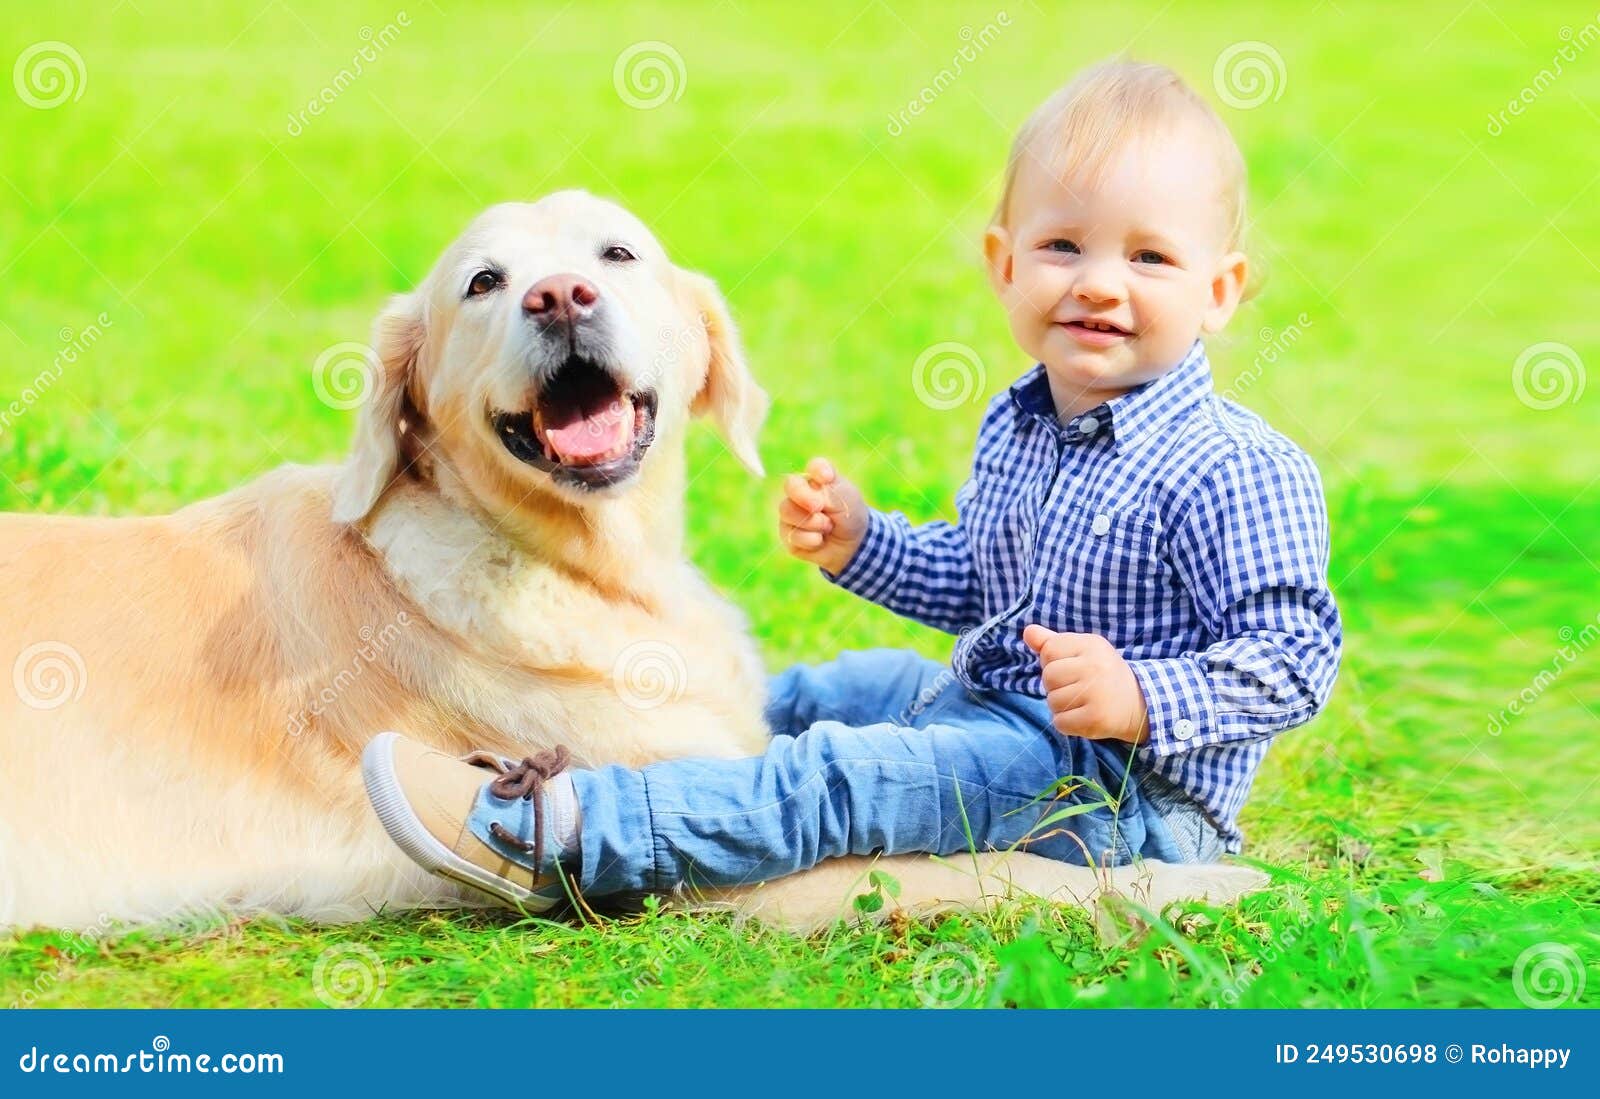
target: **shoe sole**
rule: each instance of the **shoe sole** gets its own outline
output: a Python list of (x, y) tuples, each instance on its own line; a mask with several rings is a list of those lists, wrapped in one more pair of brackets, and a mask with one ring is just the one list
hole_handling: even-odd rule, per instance
[(462, 858), (444, 845), (423, 825), (403, 793), (395, 773), (393, 751), (400, 734), (385, 731), (372, 739), (362, 753), (362, 776), (369, 800), (380, 822), (391, 839), (409, 858), (434, 875), (482, 892), (511, 907), (532, 914), (546, 912), (555, 907), (560, 899), (528, 890)]

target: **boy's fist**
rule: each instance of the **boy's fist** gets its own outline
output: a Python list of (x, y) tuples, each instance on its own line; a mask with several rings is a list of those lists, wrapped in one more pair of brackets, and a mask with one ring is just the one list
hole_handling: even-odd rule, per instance
[(837, 574), (850, 562), (866, 533), (868, 524), (867, 506), (859, 490), (850, 482), (837, 474), (830, 462), (822, 458), (814, 458), (808, 464), (804, 474), (790, 474), (784, 481), (785, 494), (778, 507), (780, 540), (793, 556)]
[(1148, 738), (1147, 705), (1142, 690), (1127, 660), (1103, 637), (1093, 634), (1055, 632), (1036, 624), (1026, 626), (1022, 640), (1039, 655), (1044, 688), (1054, 727), (1059, 733), (1093, 739), (1114, 739), (1140, 745)]

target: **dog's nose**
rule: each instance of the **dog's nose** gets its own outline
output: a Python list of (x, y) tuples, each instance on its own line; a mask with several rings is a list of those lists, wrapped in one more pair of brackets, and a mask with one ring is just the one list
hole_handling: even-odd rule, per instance
[(528, 289), (523, 299), (523, 308), (526, 315), (542, 324), (573, 323), (591, 315), (600, 295), (594, 284), (574, 274), (560, 274), (541, 279)]

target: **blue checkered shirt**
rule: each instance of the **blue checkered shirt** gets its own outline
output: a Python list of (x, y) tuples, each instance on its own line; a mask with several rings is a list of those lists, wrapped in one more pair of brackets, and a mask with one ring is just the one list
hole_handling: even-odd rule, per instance
[(989, 404), (980, 429), (971, 475), (956, 495), (958, 522), (935, 521), (914, 527), (902, 513), (872, 512), (864, 542), (834, 583), (902, 615), (959, 636), (951, 662), (956, 676), (969, 687), (1045, 696), (1038, 657), (1020, 640), (1024, 625), (1105, 636), (1129, 662), (1148, 702), (1149, 740), (1138, 750), (1148, 767), (1188, 792), (1212, 818), (1230, 852), (1243, 848), (1237, 817), (1273, 734), (1308, 721), (1330, 697), (1343, 643), (1339, 615), (1327, 582), (1328, 524), (1319, 473), (1309, 456), (1253, 413), (1215, 394), (1203, 346), (1198, 342), (1174, 370), (1061, 424), (1055, 414), (1043, 366), (1037, 366)]

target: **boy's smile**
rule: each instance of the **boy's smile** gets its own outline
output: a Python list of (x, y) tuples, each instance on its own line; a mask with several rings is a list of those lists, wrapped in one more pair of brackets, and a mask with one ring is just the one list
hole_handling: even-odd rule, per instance
[(1131, 332), (1106, 320), (1086, 317), (1065, 322), (1059, 322), (1076, 341), (1088, 348), (1103, 348), (1112, 346), (1131, 337)]
[(991, 273), (1019, 345), (1046, 367), (1057, 412), (1064, 417), (1091, 408), (1176, 366), (1201, 332), (1219, 330), (1236, 307), (1245, 272), (1245, 257), (1229, 248), (1220, 169), (1206, 141), (1179, 124), (1158, 132), (1130, 139), (1092, 175), (1068, 167), (1059, 179), (1036, 155), (1020, 163), (1003, 225), (992, 226), (986, 244)]

